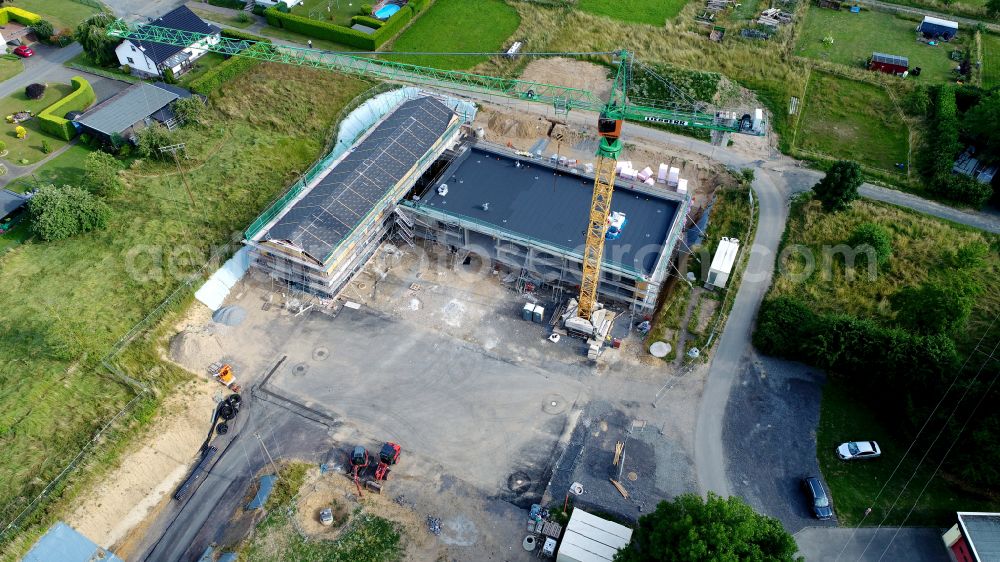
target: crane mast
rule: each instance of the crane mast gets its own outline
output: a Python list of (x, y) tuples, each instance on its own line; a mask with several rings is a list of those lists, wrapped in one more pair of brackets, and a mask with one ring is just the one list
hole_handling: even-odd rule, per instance
[(331, 70), (357, 76), (491, 95), (533, 102), (546, 103), (565, 110), (578, 109), (599, 113), (598, 132), (600, 137), (592, 196), (582, 260), (582, 274), (578, 304), (574, 325), (577, 332), (595, 331), (591, 320), (597, 308), (603, 256), (618, 159), (622, 149), (620, 138), (623, 120), (627, 119), (686, 127), (741, 133), (762, 136), (766, 127), (760, 109), (754, 116), (723, 112), (711, 114), (693, 110), (635, 105), (629, 103), (628, 93), (633, 63), (632, 54), (624, 50), (613, 53), (617, 69), (608, 101), (589, 91), (537, 82), (431, 68), (363, 56), (216, 36), (150, 25), (130, 24), (118, 19), (108, 27), (107, 34), (114, 37), (147, 41), (185, 47), (193, 46), (225, 55)]

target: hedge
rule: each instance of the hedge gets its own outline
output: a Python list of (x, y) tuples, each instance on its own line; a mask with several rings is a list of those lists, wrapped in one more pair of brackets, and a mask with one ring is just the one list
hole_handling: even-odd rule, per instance
[[(246, 56), (234, 55), (189, 83), (187, 88), (196, 93), (207, 96), (217, 89), (223, 84), (260, 63), (260, 60)], [(261, 43), (271, 43), (269, 39), (236, 30), (224, 29), (221, 34), (228, 38), (255, 41)], [(252, 45), (248, 49), (267, 49), (265, 45)]]
[(367, 26), (372, 28), (376, 30), (380, 29), (385, 23), (381, 20), (368, 16), (356, 15), (351, 18), (352, 25), (359, 24)]
[[(264, 13), (269, 25), (286, 29), (290, 31), (318, 39), (323, 39), (366, 50), (375, 50), (394, 36), (414, 18), (414, 9), (409, 4), (404, 6), (390, 18), (380, 24), (375, 32), (368, 34), (346, 27), (297, 15), (281, 12), (273, 8), (268, 8)], [(367, 22), (376, 20), (362, 16), (355, 16), (351, 21), (355, 24), (355, 18), (364, 18), (362, 25), (371, 25)]]
[(26, 10), (14, 7), (5, 7), (0, 9), (0, 26), (7, 25), (11, 19), (26, 26), (34, 25), (43, 19), (40, 15), (30, 12)]
[(210, 5), (234, 9), (241, 10), (245, 8), (245, 1), (241, 0), (207, 0)]
[(71, 82), (75, 90), (40, 112), (38, 117), (41, 130), (51, 135), (69, 141), (75, 136), (76, 130), (72, 123), (61, 116), (70, 111), (83, 111), (96, 101), (96, 96), (89, 82), (80, 77), (72, 77)]

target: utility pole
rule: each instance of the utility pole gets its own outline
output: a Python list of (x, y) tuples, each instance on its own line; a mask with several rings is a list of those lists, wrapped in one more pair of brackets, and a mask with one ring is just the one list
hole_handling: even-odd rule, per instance
[(195, 200), (187, 178), (186, 173), (181, 166), (179, 160), (178, 152), (185, 150), (185, 143), (176, 144), (160, 147), (160, 152), (165, 154), (169, 153), (172, 155), (189, 197), (192, 208), (196, 206)]
[(279, 473), (278, 469), (275, 463), (261, 437), (258, 431), (253, 434), (258, 440), (268, 459), (274, 471), (276, 477), (278, 477)]

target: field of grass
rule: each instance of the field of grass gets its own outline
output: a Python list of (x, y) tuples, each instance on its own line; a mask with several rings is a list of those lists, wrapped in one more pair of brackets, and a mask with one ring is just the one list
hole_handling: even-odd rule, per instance
[(892, 171), (898, 162), (907, 163), (909, 136), (908, 128), (885, 90), (876, 85), (855, 81), (818, 71), (812, 71), (796, 137), (796, 147), (838, 158), (854, 160), (865, 165)]
[(983, 55), (982, 82), (983, 87), (989, 89), (1000, 85), (1000, 35), (989, 33), (982, 33), (981, 36)]
[(11, 230), (0, 235), (0, 256), (11, 249), (24, 242), (30, 236), (30, 232), (25, 223), (22, 221)]
[(208, 52), (196, 61), (191, 69), (178, 79), (179, 85), (183, 87), (220, 64), (225, 60), (224, 56), (218, 53)]
[(6, 81), (24, 70), (23, 64), (19, 57), (13, 54), (0, 56), (0, 82)]
[[(954, 487), (939, 473), (917, 502), (918, 496), (932, 474), (943, 452), (936, 449), (918, 469), (918, 463), (925, 450), (921, 443), (910, 452), (891, 481), (888, 479), (910, 445), (911, 440), (894, 432), (877, 415), (877, 411), (858, 397), (846, 383), (833, 376), (823, 389), (820, 420), (817, 430), (817, 457), (824, 477), (830, 489), (836, 514), (841, 525), (858, 525), (864, 516), (865, 509), (870, 506), (874, 509), (865, 521), (865, 526), (875, 526), (881, 521), (899, 495), (899, 500), (886, 521), (887, 526), (904, 523), (909, 526), (935, 526), (943, 528), (952, 525), (955, 510), (996, 512), (997, 503)], [(850, 440), (876, 440), (883, 452), (881, 458), (868, 461), (845, 462), (838, 459), (834, 451), (839, 444)], [(872, 503), (886, 481), (890, 482), (876, 503)], [(907, 520), (907, 513), (915, 502), (916, 506)], [(903, 492), (904, 486), (912, 474), (913, 479)]]
[(213, 11), (199, 9), (196, 7), (191, 10), (203, 19), (225, 25), (225, 26), (243, 29), (250, 27), (254, 22), (253, 18), (247, 17), (243, 20), (241, 16), (232, 16)]
[[(0, 507), (0, 521), (7, 521), (70, 461), (99, 426), (120, 408), (131, 392), (108, 376), (97, 363), (115, 342), (181, 283), (192, 262), (205, 261), (212, 247), (229, 240), (232, 232), (242, 230), (294, 178), (321, 153), (340, 108), (368, 87), (366, 83), (327, 72), (265, 63), (221, 88), (211, 99), (212, 122), (207, 127), (184, 127), (172, 133), (177, 141), (187, 143), (187, 177), (198, 204), (192, 211), (173, 162), (144, 161), (128, 169), (123, 176), (126, 186), (121, 195), (109, 201), (115, 215), (106, 230), (52, 243), (28, 242), (0, 257), (0, 384)], [(131, 374), (161, 388), (169, 388), (172, 381), (149, 377), (150, 357), (155, 364), (156, 352), (150, 352)], [(134, 257), (136, 248), (165, 253), (163, 259)], [(51, 174), (72, 174), (72, 162), (61, 171), (49, 170)]]
[[(42, 151), (42, 142), (46, 141), (53, 152), (64, 145), (66, 141), (53, 137), (42, 132), (39, 127), (39, 122), (37, 118), (33, 118), (21, 124), (27, 131), (26, 139), (17, 139), (15, 125), (4, 121), (0, 122), (0, 140), (6, 143), (9, 153), (5, 158), (8, 162), (20, 164), (22, 159), (28, 160), (28, 164), (36, 162), (47, 156)], [(54, 103), (72, 91), (72, 87), (68, 84), (49, 84), (42, 98), (35, 100), (28, 99), (23, 90), (18, 91), (6, 98), (0, 99), (0, 119), (19, 111), (25, 110), (31, 111), (36, 115), (44, 108)]]
[[(915, 30), (917, 22), (890, 14), (866, 10), (857, 15), (845, 10), (837, 11), (810, 6), (801, 28), (795, 50), (795, 54), (819, 60), (825, 60), (858, 68), (863, 68), (874, 51), (908, 57), (910, 68), (919, 67), (923, 70), (920, 77), (906, 79), (926, 83), (953, 82), (956, 76), (952, 70), (957, 64), (949, 59), (949, 52), (961, 46), (962, 33), (957, 41), (930, 46), (916, 40)], [(823, 42), (826, 36), (832, 36), (835, 42), (831, 45)]]
[(664, 25), (665, 21), (678, 15), (689, 0), (579, 0), (577, 5), (578, 9), (597, 15), (605, 16), (631, 23), (643, 23), (658, 26)]
[[(501, 0), (480, 0), (474, 3), (463, 0), (436, 0), (431, 7), (405, 30), (391, 45), (392, 52), (497, 52), (502, 50), (520, 23), (519, 12)], [(446, 69), (468, 69), (485, 60), (489, 57), (481, 56), (414, 55), (408, 56), (386, 57), (391, 59), (412, 64), (430, 66)]]
[(304, 0), (302, 3), (292, 8), (291, 13), (304, 17), (308, 17), (323, 21), (328, 21), (334, 24), (347, 27), (351, 27), (351, 17), (362, 14), (360, 8), (363, 3), (375, 4), (375, 1), (363, 2), (356, 0)]
[(72, 185), (78, 185), (83, 176), (85, 159), (91, 150), (83, 144), (77, 142), (61, 154), (47, 161), (34, 170), (31, 175), (19, 178), (8, 184), (6, 188), (16, 192), (23, 193), (33, 188), (37, 184)]
[[(1000, 255), (996, 251), (997, 237), (894, 206), (867, 200), (857, 200), (848, 210), (834, 214), (822, 213), (818, 201), (796, 202), (789, 217), (787, 236), (787, 244), (800, 244), (810, 249), (818, 267), (804, 279), (795, 279), (802, 270), (802, 260), (795, 255), (783, 257), (769, 296), (791, 295), (807, 303), (818, 313), (841, 313), (863, 318), (871, 318), (883, 324), (891, 324), (895, 316), (888, 299), (901, 288), (931, 281), (948, 286), (955, 272), (948, 257), (957, 250), (977, 241), (995, 249), (986, 257), (985, 264), (972, 272), (973, 280), (985, 289), (979, 296), (972, 311), (968, 326), (957, 338), (960, 349), (968, 346), (968, 340), (984, 332), (990, 320), (1000, 313), (1000, 288), (995, 281), (1000, 269)], [(859, 271), (852, 277), (845, 272), (842, 262), (834, 259), (831, 268), (821, 267), (823, 247), (846, 243), (854, 229), (866, 221), (882, 226), (890, 233), (892, 241), (892, 255), (887, 266), (880, 269), (874, 280), (868, 279), (867, 270)]]
[(57, 31), (67, 28), (74, 28), (80, 22), (99, 10), (72, 0), (18, 0), (12, 5), (41, 15), (45, 19), (51, 22)]

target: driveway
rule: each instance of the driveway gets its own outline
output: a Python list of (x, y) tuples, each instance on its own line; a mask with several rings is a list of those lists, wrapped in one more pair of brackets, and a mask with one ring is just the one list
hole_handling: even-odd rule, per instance
[(832, 562), (836, 561), (851, 562), (880, 562), (885, 561), (928, 562), (946, 562), (950, 560), (941, 538), (941, 531), (936, 529), (908, 527), (904, 528), (884, 527), (879, 530), (868, 528), (859, 529), (810, 527), (802, 530), (794, 535), (801, 554), (807, 562)]
[(799, 488), (801, 477), (820, 475), (816, 454), (816, 440), (815, 429), (818, 423), (821, 393), (825, 377), (821, 371), (799, 363), (758, 356), (751, 351), (737, 367), (724, 418), (723, 444), (729, 461), (727, 473), (732, 493), (746, 499), (757, 511), (779, 519), (791, 534), (809, 526), (834, 526), (836, 521), (821, 522), (815, 519)]
[(61, 48), (38, 44), (32, 47), (36, 55), (24, 60), (25, 70), (19, 74), (6, 81), (0, 83), (0, 98), (8, 96), (16, 92), (23, 91), (26, 86), (32, 83), (69, 83), (72, 77), (83, 75), (93, 87), (99, 103), (111, 97), (129, 86), (127, 82), (118, 81), (82, 72), (65, 66), (65, 62), (83, 52), (81, 47), (77, 42), (66, 47)]

